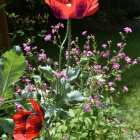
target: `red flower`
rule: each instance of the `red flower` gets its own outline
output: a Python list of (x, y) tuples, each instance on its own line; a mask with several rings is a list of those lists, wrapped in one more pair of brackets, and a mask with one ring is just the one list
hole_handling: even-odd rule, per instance
[(34, 111), (27, 111), (19, 110), (13, 117), (13, 121), (14, 119), (15, 126), (13, 134), (14, 139), (17, 140), (31, 140), (36, 137), (38, 136), (42, 126), (42, 122), (44, 119), (44, 113), (42, 109), (38, 103), (32, 99), (30, 99), (31, 104), (33, 105)]
[(93, 14), (98, 10), (99, 6), (98, 0), (45, 0), (45, 1), (50, 7), (55, 17), (61, 19), (70, 19), (68, 18), (80, 19), (86, 16), (89, 16)]

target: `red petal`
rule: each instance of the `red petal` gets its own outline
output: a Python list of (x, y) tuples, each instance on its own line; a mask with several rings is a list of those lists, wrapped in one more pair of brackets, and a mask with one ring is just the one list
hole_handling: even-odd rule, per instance
[(88, 0), (75, 0), (73, 5), (74, 9), (74, 13), (72, 18), (79, 19), (85, 17), (86, 14), (88, 10), (90, 4)]
[(27, 118), (34, 112), (30, 111), (27, 111), (19, 110), (14, 116), (13, 114), (13, 119), (15, 124), (19, 124), (26, 123)]
[(90, 6), (88, 11), (86, 15), (87, 16), (89, 16), (93, 14), (97, 11), (98, 11), (99, 7), (99, 5), (98, 0), (89, 0), (90, 2)]
[(70, 7), (66, 4), (64, 3), (68, 1), (65, 0), (61, 1), (62, 0), (57, 1), (59, 0), (45, 0), (45, 1), (50, 7), (55, 17), (61, 19), (69, 19), (73, 12), (74, 11), (72, 7)]
[(15, 140), (30, 140), (32, 139), (28, 138), (25, 136), (24, 135), (26, 132), (26, 123), (23, 123), (19, 125), (16, 125), (14, 129), (13, 136)]
[(34, 108), (34, 110), (37, 114), (38, 112), (42, 121), (44, 120), (44, 112), (40, 105), (34, 100), (32, 99), (30, 99), (30, 101), (32, 104)]
[(42, 121), (40, 117), (38, 116), (32, 116), (28, 121), (26, 125), (26, 137), (33, 139), (34, 138), (38, 136), (40, 131), (42, 127)]

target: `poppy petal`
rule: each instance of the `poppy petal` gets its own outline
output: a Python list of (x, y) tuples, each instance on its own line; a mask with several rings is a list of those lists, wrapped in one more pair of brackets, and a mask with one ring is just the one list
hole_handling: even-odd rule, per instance
[(69, 19), (69, 18), (73, 11), (72, 7), (69, 7), (68, 4), (64, 3), (67, 1), (62, 0), (64, 1), (58, 0), (60, 1), (56, 0), (45, 0), (45, 1), (50, 7), (55, 17), (61, 19)]
[(23, 123), (15, 126), (13, 134), (14, 140), (31, 140), (31, 138), (27, 138), (25, 135), (26, 131), (26, 123)]
[(77, 0), (75, 2), (77, 3), (74, 4), (75, 10), (73, 11), (75, 11), (73, 16), (74, 16), (75, 19), (79, 19), (84, 17), (85, 16), (88, 9), (90, 3), (86, 0)]
[(42, 127), (42, 121), (40, 117), (38, 116), (32, 116), (28, 121), (26, 125), (26, 137), (33, 139), (34, 138), (38, 136), (40, 131)]
[(34, 110), (38, 115), (38, 112), (41, 118), (41, 120), (44, 120), (44, 112), (40, 105), (34, 100), (32, 99), (30, 99), (30, 102), (33, 106)]
[(98, 0), (90, 0), (91, 2), (90, 1), (90, 6), (86, 15), (84, 16), (89, 16), (93, 14), (97, 11), (98, 11), (99, 7), (99, 5)]
[(13, 114), (13, 119), (15, 124), (21, 124), (19, 123), (23, 124), (21, 123), (26, 123), (27, 118), (34, 112), (30, 111), (27, 111), (19, 110), (14, 116)]

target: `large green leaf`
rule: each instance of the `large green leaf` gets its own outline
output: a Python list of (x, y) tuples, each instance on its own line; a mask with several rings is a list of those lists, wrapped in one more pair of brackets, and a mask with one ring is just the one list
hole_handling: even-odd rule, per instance
[[(80, 68), (78, 67), (72, 68), (70, 67), (68, 71), (68, 74), (67, 74), (68, 78), (67, 81), (70, 82), (74, 81), (78, 76), (80, 72)], [(64, 69), (63, 71), (66, 75), (67, 71), (67, 69)]]
[(50, 66), (39, 66), (39, 70), (44, 76), (47, 80), (53, 81), (54, 77), (54, 72)]
[(79, 103), (84, 101), (85, 99), (85, 98), (82, 94), (82, 92), (78, 91), (74, 90), (76, 91), (70, 91), (72, 92), (68, 93), (65, 99), (66, 102), (73, 103)]
[(13, 84), (24, 74), (25, 66), (24, 61), (24, 57), (22, 53), (21, 52), (20, 48), (17, 45), (16, 47), (12, 49), (9, 51), (8, 51), (2, 56), (1, 60), (0, 64), (1, 62), (0, 69), (0, 96), (6, 98), (4, 99), (8, 99), (12, 97), (13, 95)]

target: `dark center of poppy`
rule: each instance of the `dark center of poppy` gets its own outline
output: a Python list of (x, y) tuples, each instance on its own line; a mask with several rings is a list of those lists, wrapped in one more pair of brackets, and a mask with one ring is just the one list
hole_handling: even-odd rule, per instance
[(22, 116), (22, 121), (24, 121), (24, 122), (28, 120), (28, 117), (31, 116), (27, 114), (27, 115)]

